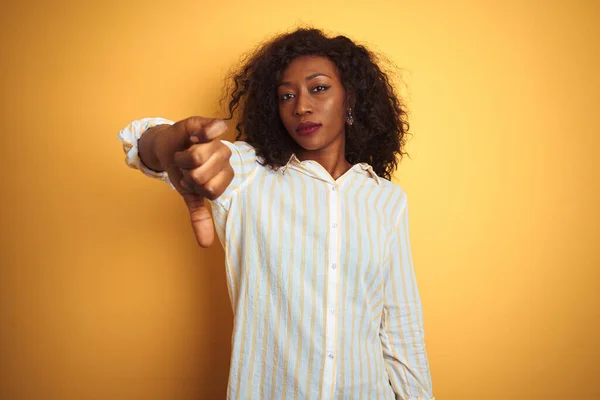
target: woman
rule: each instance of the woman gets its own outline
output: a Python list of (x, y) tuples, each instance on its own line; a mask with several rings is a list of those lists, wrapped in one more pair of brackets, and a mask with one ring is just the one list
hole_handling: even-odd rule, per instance
[(217, 139), (226, 127), (223, 121), (192, 117), (176, 123), (156, 117), (135, 121), (119, 133), (130, 166), (168, 182), (185, 198), (199, 245), (206, 247), (213, 242), (213, 224), (203, 198), (209, 199), (218, 236), (225, 249), (229, 293), (234, 312), (231, 364), (227, 399), (433, 399), (424, 335), (422, 310), (411, 257), (406, 192), (389, 180), (403, 149), (407, 127), (406, 114), (387, 77), (376, 64), (372, 53), (343, 36), (329, 38), (316, 29), (300, 29), (277, 37), (257, 50), (233, 77), (229, 105), (230, 117), (239, 112), (236, 143)]

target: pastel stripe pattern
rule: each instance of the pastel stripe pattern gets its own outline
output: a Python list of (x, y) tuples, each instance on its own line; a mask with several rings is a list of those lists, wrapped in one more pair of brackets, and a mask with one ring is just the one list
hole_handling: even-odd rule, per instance
[[(300, 161), (294, 154), (285, 166), (276, 171), (264, 166), (249, 143), (221, 141), (233, 151), (230, 161), (236, 175), (223, 195), (210, 202), (217, 235), (225, 251), (225, 263), (228, 289), (234, 315), (231, 361), (227, 400), (258, 399), (296, 400), (301, 399), (434, 400), (423, 326), (422, 307), (410, 247), (407, 195), (401, 187), (377, 176), (369, 164), (358, 163), (335, 181), (317, 161)], [(147, 125), (159, 122), (155, 119), (142, 119), (129, 125), (119, 135), (127, 154), (131, 154)], [(165, 174), (152, 175), (146, 175), (170, 183)], [(135, 160), (128, 165), (139, 169), (141, 162)]]

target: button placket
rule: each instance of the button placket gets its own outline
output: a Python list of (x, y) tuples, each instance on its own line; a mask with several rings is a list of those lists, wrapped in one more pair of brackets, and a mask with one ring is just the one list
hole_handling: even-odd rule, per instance
[[(335, 216), (332, 211), (333, 219), (333, 221), (331, 225), (332, 228), (335, 229), (338, 227), (338, 224), (336, 220), (336, 216)], [(331, 189), (332, 192), (337, 192), (337, 186), (334, 184)]]
[(337, 265), (339, 261), (339, 241), (340, 235), (338, 227), (339, 225), (339, 189), (335, 183), (330, 189), (329, 198), (329, 222), (328, 264), (330, 267), (327, 272), (327, 290), (326, 307), (324, 316), (326, 320), (325, 339), (325, 346), (324, 353), (328, 361), (323, 372), (325, 378), (333, 376), (335, 378), (324, 379), (322, 389), (323, 398), (327, 398), (336, 385), (335, 377), (336, 361), (335, 363), (337, 321), (336, 314), (337, 296), (339, 275)]

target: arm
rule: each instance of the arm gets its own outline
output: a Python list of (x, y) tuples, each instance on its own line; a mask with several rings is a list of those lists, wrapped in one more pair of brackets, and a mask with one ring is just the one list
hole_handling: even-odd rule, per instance
[[(139, 170), (147, 176), (167, 182), (171, 188), (175, 189), (164, 167), (161, 163), (157, 148), (173, 147), (165, 137), (171, 134), (168, 129), (175, 122), (162, 118), (143, 118), (132, 122), (119, 132), (118, 138), (122, 143), (126, 156), (125, 161), (131, 167)], [(217, 199), (209, 199), (212, 203), (216, 203), (228, 209), (228, 198), (252, 176), (258, 165), (256, 151), (252, 146), (245, 142), (238, 142), (232, 143), (226, 140), (219, 141), (231, 151), (229, 163), (234, 172), (234, 177)], [(169, 151), (174, 153), (175, 149)]]
[(417, 285), (410, 247), (408, 211), (407, 199), (405, 194), (403, 204), (395, 225), (388, 266), (385, 277), (384, 292), (384, 306), (380, 334), (384, 357), (391, 385), (398, 400), (434, 400), (428, 360), (424, 338), (423, 317), (419, 292)]

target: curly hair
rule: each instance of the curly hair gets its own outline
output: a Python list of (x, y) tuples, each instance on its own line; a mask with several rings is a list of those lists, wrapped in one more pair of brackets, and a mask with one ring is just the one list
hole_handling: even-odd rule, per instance
[(225, 98), (229, 98), (229, 120), (238, 115), (236, 140), (244, 140), (255, 148), (257, 155), (263, 159), (262, 164), (276, 170), (286, 164), (290, 158), (299, 148), (287, 132), (279, 115), (277, 99), (277, 84), (285, 68), (298, 56), (311, 55), (326, 57), (335, 64), (340, 74), (342, 84), (353, 109), (354, 125), (346, 126), (345, 143), (345, 156), (350, 164), (365, 162), (371, 165), (378, 176), (389, 180), (399, 161), (404, 154), (405, 137), (409, 128), (405, 107), (397, 95), (388, 76), (378, 65), (378, 57), (362, 45), (358, 45), (345, 36), (327, 37), (321, 30), (312, 28), (301, 28), (289, 33), (278, 35), (245, 57), (231, 75)]

